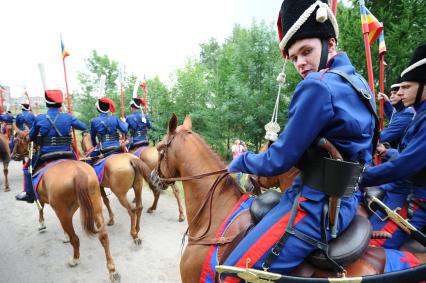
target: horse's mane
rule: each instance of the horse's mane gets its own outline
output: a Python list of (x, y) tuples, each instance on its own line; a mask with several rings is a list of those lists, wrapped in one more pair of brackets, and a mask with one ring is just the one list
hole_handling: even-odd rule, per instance
[(190, 130), (180, 130), (185, 132), (182, 132), (182, 137), (183, 139), (190, 134), (191, 134), (199, 140), (205, 151), (206, 152), (210, 154), (215, 162), (217, 162), (223, 169), (226, 165), (222, 159), (208, 144), (204, 139), (204, 138), (199, 135), (199, 134), (194, 132)]
[[(204, 151), (210, 154), (214, 161), (219, 164), (220, 168), (224, 168), (227, 166), (226, 165), (222, 159), (210, 146), (204, 139), (201, 135), (190, 130), (186, 129), (182, 129), (178, 132), (181, 133), (181, 137), (183, 140), (190, 134), (198, 140), (203, 147)], [(229, 186), (237, 188), (238, 191), (240, 191), (239, 186), (235, 180), (234, 178), (229, 175), (225, 178), (225, 186)]]

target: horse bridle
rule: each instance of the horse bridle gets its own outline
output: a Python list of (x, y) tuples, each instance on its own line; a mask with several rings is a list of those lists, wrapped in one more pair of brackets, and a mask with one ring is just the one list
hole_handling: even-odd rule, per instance
[[(206, 177), (215, 175), (219, 175), (214, 182), (208, 192), (205, 199), (193, 218), (191, 222), (192, 223), (188, 223), (188, 227), (185, 233), (184, 238), (186, 234), (189, 240), (189, 244), (195, 244), (208, 245), (215, 243), (215, 239), (201, 241), (207, 236), (211, 226), (212, 216), (212, 202), (214, 193), (219, 184), (225, 177), (229, 175), (228, 169), (222, 169), (197, 175), (190, 176), (176, 177), (172, 177), (166, 178), (161, 170), (161, 162), (163, 161), (167, 163), (168, 150), (172, 142), (177, 134), (183, 132), (181, 131), (177, 133), (172, 135), (170, 139), (168, 135), (167, 142), (158, 146), (157, 149), (159, 152), (159, 160), (156, 168), (151, 174), (151, 180), (157, 187), (161, 185), (164, 188), (176, 181), (186, 181), (200, 179)], [(197, 236), (197, 237), (189, 235), (189, 230), (196, 221), (200, 216), (205, 207), (209, 202), (209, 221), (207, 227), (201, 236)], [(166, 165), (166, 170), (170, 173), (169, 169)], [(192, 133), (191, 131), (187, 130), (186, 133)]]
[(14, 147), (12, 151), (11, 156), (13, 157), (17, 156), (15, 157), (20, 158), (16, 160), (24, 160), (27, 155), (28, 157), (29, 153), (29, 145), (28, 145), (23, 153), (18, 153), (17, 154), (16, 149), (20, 143), (24, 143), (25, 141), (25, 137), (27, 136), (22, 137), (18, 135), (17, 139), (16, 137), (17, 142)]

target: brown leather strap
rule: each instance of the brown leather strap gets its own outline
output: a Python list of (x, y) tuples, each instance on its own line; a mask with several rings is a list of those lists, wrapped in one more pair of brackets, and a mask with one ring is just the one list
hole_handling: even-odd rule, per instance
[(229, 237), (217, 237), (209, 239), (201, 239), (197, 240), (196, 238), (192, 237), (188, 237), (188, 245), (217, 245), (215, 244), (221, 245), (226, 244), (232, 242), (239, 233), (236, 234)]
[(169, 178), (160, 178), (161, 181), (166, 182), (185, 181), (197, 179), (200, 179), (209, 176), (216, 175), (224, 173), (227, 173), (227, 169), (222, 169), (220, 170), (214, 171), (198, 175), (190, 176), (179, 177)]

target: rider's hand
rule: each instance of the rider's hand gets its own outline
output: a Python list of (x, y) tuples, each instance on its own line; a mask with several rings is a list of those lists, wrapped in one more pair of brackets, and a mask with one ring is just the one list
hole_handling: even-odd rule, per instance
[(379, 100), (390, 101), (389, 97), (385, 94), (380, 92), (378, 94), (378, 98)]
[(126, 122), (126, 120), (123, 116), (122, 118), (120, 118), (122, 122)]
[(384, 157), (387, 153), (387, 149), (383, 144), (379, 144), (376, 149), (376, 151), (379, 157)]

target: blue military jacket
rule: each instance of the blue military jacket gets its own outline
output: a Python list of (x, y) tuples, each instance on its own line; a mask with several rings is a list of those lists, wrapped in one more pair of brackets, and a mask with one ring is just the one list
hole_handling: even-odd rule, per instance
[[(267, 151), (257, 154), (250, 152), (243, 153), (229, 165), (228, 171), (233, 172), (241, 171), (261, 176), (275, 176), (287, 171), (296, 164), (307, 149), (312, 146), (317, 137), (325, 137), (332, 142), (346, 159), (370, 163), (372, 156), (372, 140), (375, 124), (373, 114), (372, 116), (353, 87), (336, 74), (320, 72), (312, 72), (296, 87), (289, 108), (289, 115), (287, 124), (276, 142), (272, 144)], [(355, 70), (345, 53), (339, 53), (329, 61), (328, 67), (346, 72), (359, 88), (369, 90), (367, 83)], [(322, 192), (305, 189), (303, 195), (308, 198), (319, 200), (325, 196)]]
[(391, 145), (396, 148), (402, 138), (403, 134), (404, 134), (405, 130), (412, 120), (415, 113), (412, 107), (404, 107), (402, 103), (398, 103), (394, 109), (390, 102), (386, 101), (384, 105), (385, 113), (388, 119), (389, 119), (389, 123), (387, 127), (383, 130), (380, 136), (380, 142), (383, 143), (387, 142), (392, 143)]
[[(39, 135), (43, 137), (56, 137), (60, 136), (59, 133), (63, 136), (67, 136), (70, 135), (71, 127), (81, 130), (86, 130), (86, 125), (68, 113), (61, 113), (59, 108), (49, 108), (46, 114), (38, 115), (35, 119), (33, 126), (30, 131), (29, 136), (32, 141), (35, 141), (37, 136)], [(49, 145), (47, 146), (42, 146), (41, 154), (58, 151), (69, 151), (70, 149), (69, 145)], [(59, 132), (57, 132), (55, 128), (49, 120), (48, 117), (52, 120)]]
[[(395, 157), (384, 163), (374, 167), (369, 168), (362, 176), (362, 180), (360, 186), (364, 187), (373, 186), (406, 179), (418, 173), (426, 168), (426, 115), (423, 115), (426, 110), (426, 101), (422, 101), (416, 110), (417, 113), (413, 120), (408, 127), (403, 137), (398, 150), (399, 154)], [(426, 187), (420, 188), (421, 187), (413, 188), (414, 195), (420, 198), (426, 198)]]
[[(131, 142), (132, 144), (140, 141), (144, 141), (147, 140), (147, 129), (151, 129), (152, 127), (148, 116), (138, 111), (139, 112), (134, 112), (131, 114), (127, 116), (126, 121), (129, 127), (130, 134), (132, 135)], [(140, 134), (136, 135), (133, 133), (138, 132), (136, 131), (141, 132), (146, 134)]]
[(13, 115), (5, 113), (5, 114), (0, 115), (0, 121), (3, 122), (7, 123), (8, 124), (12, 124), (15, 119), (15, 117)]
[[(121, 121), (118, 117), (110, 115), (106, 113), (100, 113), (99, 116), (91, 120), (91, 125), (90, 132), (93, 146), (99, 145), (96, 136), (112, 135), (116, 134), (118, 130), (123, 133), (127, 133), (128, 129), (128, 125), (124, 122)], [(102, 147), (119, 146), (119, 141), (107, 141), (102, 143)]]
[(34, 114), (33, 113), (29, 111), (23, 110), (22, 113), (18, 114), (16, 117), (16, 126), (21, 130), (25, 130), (24, 124), (25, 125), (30, 129), (31, 129), (36, 118)]

